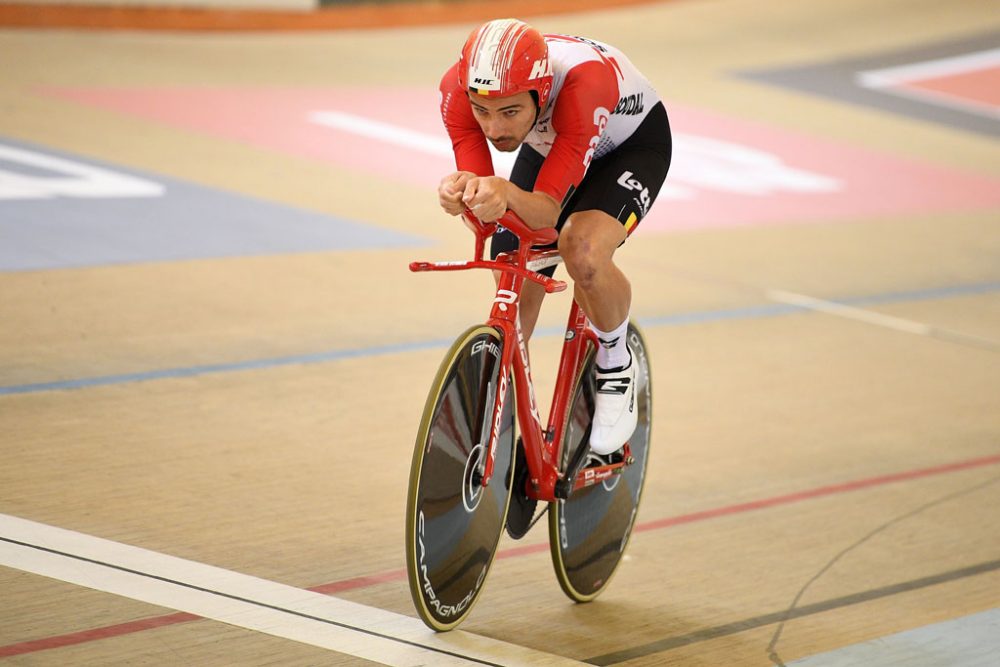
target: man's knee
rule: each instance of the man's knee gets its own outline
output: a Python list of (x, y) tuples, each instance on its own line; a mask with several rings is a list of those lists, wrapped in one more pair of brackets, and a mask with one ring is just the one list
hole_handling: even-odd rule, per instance
[(593, 243), (585, 232), (580, 228), (569, 223), (561, 232), (558, 245), (560, 252), (569, 274), (577, 282), (585, 282), (591, 279), (596, 270)]
[(610, 264), (614, 252), (621, 240), (616, 236), (621, 225), (608, 215), (595, 210), (571, 215), (559, 236), (558, 247), (568, 272), (575, 282), (585, 287), (603, 267)]

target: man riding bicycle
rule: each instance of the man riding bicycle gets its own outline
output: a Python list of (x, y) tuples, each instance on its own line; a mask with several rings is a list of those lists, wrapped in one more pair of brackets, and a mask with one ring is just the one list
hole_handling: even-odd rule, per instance
[[(458, 61), (441, 80), (441, 113), (454, 148), (457, 171), (441, 179), (438, 201), (446, 212), (456, 216), (468, 209), (481, 220), (493, 223), (510, 208), (532, 229), (551, 227), (559, 229), (558, 248), (574, 284), (574, 296), (588, 317), (601, 343), (596, 356), (597, 395), (590, 445), (595, 454), (611, 454), (630, 438), (638, 422), (634, 404), (635, 367), (626, 339), (631, 297), (630, 283), (613, 261), (613, 254), (647, 213), (666, 177), (671, 157), (671, 133), (665, 108), (653, 88), (624, 55), (612, 46), (584, 38), (540, 33), (517, 19), (503, 19), (488, 22), (471, 32)], [(532, 334), (545, 292), (538, 284), (526, 283), (521, 296), (520, 324), (526, 340)], [(511, 152), (520, 149), (509, 180), (495, 176), (487, 139), (498, 151)], [(491, 256), (517, 248), (517, 237), (501, 228), (492, 239)]]

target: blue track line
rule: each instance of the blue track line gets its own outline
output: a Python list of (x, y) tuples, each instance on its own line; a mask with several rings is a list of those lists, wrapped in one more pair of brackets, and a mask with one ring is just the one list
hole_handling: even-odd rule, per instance
[[(251, 360), (230, 363), (212, 364), (49, 382), (0, 387), (0, 396), (25, 394), (59, 390), (70, 390), (147, 381), (273, 368), (294, 365), (322, 363), (354, 358), (373, 357), (448, 347), (454, 340), (449, 338), (352, 349), (339, 349), (307, 354)], [(758, 319), (811, 311), (795, 306), (779, 304), (766, 304), (752, 307), (683, 313), (638, 319), (639, 323), (644, 328), (681, 326), (730, 320)], [(1000, 291), (1000, 282), (982, 283), (845, 298), (836, 301), (845, 305), (860, 306), (931, 300), (991, 293)], [(562, 327), (537, 330), (536, 336), (562, 336), (564, 331)]]

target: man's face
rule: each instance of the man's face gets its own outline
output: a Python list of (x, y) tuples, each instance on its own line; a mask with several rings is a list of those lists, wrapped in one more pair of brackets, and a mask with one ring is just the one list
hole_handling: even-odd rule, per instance
[(470, 93), (469, 98), (474, 116), (487, 138), (496, 149), (503, 152), (512, 152), (519, 147), (533, 126), (536, 118), (537, 110), (534, 100), (530, 92), (522, 92), (511, 96), (493, 98)]

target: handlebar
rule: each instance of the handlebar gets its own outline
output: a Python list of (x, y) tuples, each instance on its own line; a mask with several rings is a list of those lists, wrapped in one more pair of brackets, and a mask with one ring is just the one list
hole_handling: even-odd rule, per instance
[(558, 239), (558, 231), (554, 228), (531, 229), (514, 211), (508, 210), (497, 222), (485, 223), (480, 220), (467, 208), (462, 217), (466, 224), (477, 236), (485, 239), (497, 231), (498, 226), (502, 226), (512, 232), (524, 244), (530, 246), (552, 244)]
[[(558, 238), (558, 231), (554, 228), (532, 229), (515, 213), (509, 210), (496, 222), (482, 222), (470, 210), (466, 209), (462, 216), (463, 221), (476, 236), (475, 254), (472, 261), (442, 262), (412, 262), (409, 267), (411, 271), (461, 270), (475, 268), (485, 268), (514, 274), (542, 285), (547, 293), (563, 291), (566, 287), (566, 283), (541, 274), (527, 266), (531, 255), (548, 263), (558, 259), (556, 251), (551, 250), (540, 253), (531, 251), (532, 246), (553, 244)], [(520, 240), (520, 246), (516, 256), (512, 253), (502, 253), (497, 260), (484, 261), (485, 241), (499, 229), (500, 225), (512, 232)], [(544, 258), (538, 255), (545, 254)]]

